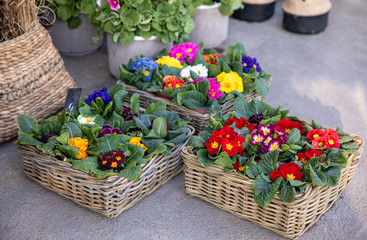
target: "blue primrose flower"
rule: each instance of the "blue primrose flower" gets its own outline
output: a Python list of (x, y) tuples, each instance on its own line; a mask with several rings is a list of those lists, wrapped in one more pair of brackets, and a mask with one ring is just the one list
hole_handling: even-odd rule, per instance
[(256, 58), (251, 58), (250, 56), (242, 55), (242, 63), (243, 69), (245, 72), (249, 72), (253, 67), (257, 72), (261, 72), (263, 70), (260, 67), (259, 63), (258, 63)]
[(153, 74), (154, 69), (158, 67), (158, 63), (154, 62), (154, 60), (150, 58), (144, 57), (143, 58), (135, 60), (132, 64), (130, 68), (130, 70), (135, 71), (133, 72), (137, 75), (143, 66), (145, 67), (145, 71), (144, 76), (145, 74), (145, 80), (148, 82), (150, 82), (152, 77), (152, 72)]
[(94, 100), (95, 103), (95, 99), (99, 97), (103, 100), (105, 104), (107, 104), (111, 101), (111, 97), (108, 93), (107, 91), (108, 91), (106, 87), (104, 87), (100, 90), (94, 91), (94, 93), (93, 94), (89, 94), (87, 99), (84, 101), (89, 105), (91, 105)]

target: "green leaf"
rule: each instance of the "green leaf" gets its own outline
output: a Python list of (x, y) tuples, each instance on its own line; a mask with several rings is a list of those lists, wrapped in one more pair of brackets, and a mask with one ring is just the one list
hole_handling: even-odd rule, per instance
[(71, 122), (67, 123), (65, 123), (62, 127), (61, 133), (67, 132), (69, 133), (69, 137), (72, 138), (78, 137), (82, 137), (82, 133), (81, 128), (76, 125), (75, 123)]
[(317, 169), (312, 169), (314, 168), (310, 165), (309, 165), (311, 176), (312, 183), (317, 186), (321, 187), (326, 185), (327, 179), (324, 173), (321, 171)]
[(37, 121), (33, 118), (29, 116), (25, 115), (19, 115), (17, 118), (17, 122), (19, 130), (24, 133), (30, 135), (39, 134), (40, 132), (40, 130)]
[(225, 168), (233, 169), (233, 166), (232, 161), (230, 157), (227, 152), (221, 152), (221, 153), (217, 158), (214, 163), (217, 165), (221, 166)]
[(207, 96), (208, 92), (210, 88), (210, 84), (208, 80), (201, 80), (203, 81), (199, 81), (197, 84), (198, 86), (198, 90), (205, 96)]
[(161, 138), (165, 138), (166, 137), (168, 133), (167, 129), (167, 125), (166, 118), (164, 117), (158, 117), (154, 120), (153, 124), (153, 128), (156, 132)]
[(129, 10), (121, 11), (120, 18), (123, 23), (129, 26), (136, 26), (141, 22), (142, 16), (136, 10), (132, 9), (127, 9)]
[(201, 92), (195, 91), (187, 91), (185, 92), (180, 92), (177, 96), (177, 101), (179, 105), (184, 105), (189, 108), (194, 109), (206, 109), (205, 104), (207, 100), (206, 96), (204, 96)]
[(119, 42), (123, 45), (125, 45), (133, 42), (134, 40), (134, 32), (125, 31), (121, 33), (121, 36)]
[(148, 157), (153, 155), (162, 153), (166, 151), (167, 149), (167, 148), (164, 144), (160, 144), (154, 147), (148, 148), (148, 150), (146, 152), (146, 156)]
[(68, 27), (71, 29), (76, 29), (82, 22), (82, 20), (78, 17), (70, 17), (72, 18), (68, 19)]
[(79, 155), (79, 153), (78, 149), (72, 146), (68, 145), (60, 145), (59, 148), (60, 151), (68, 157), (71, 157), (75, 159), (78, 158), (75, 156)]
[(262, 155), (260, 155), (261, 159), (261, 160), (258, 164), (258, 166), (259, 172), (263, 173), (266, 175), (268, 175), (273, 171), (277, 169), (278, 169), (278, 164), (277, 162), (280, 151), (281, 150), (277, 149), (275, 150)]
[(349, 142), (351, 143), (345, 143), (341, 145), (341, 148), (348, 149), (358, 149), (359, 147), (359, 145), (358, 144), (354, 142)]
[(169, 139), (169, 141), (167, 142), (177, 144), (182, 143), (186, 141), (186, 133), (182, 133), (178, 135), (173, 138)]
[(290, 185), (294, 187), (301, 187), (308, 184), (307, 182), (297, 181), (299, 180), (294, 180), (287, 178), (287, 181), (289, 181)]
[(129, 180), (133, 181), (137, 181), (140, 177), (141, 173), (142, 175), (142, 170), (141, 165), (130, 165), (121, 170), (118, 174), (120, 176), (124, 177)]
[(92, 157), (87, 157), (83, 159), (79, 160), (75, 160), (73, 158), (71, 161), (73, 169), (74, 168), (80, 170), (84, 170), (90, 172), (93, 168), (97, 168), (98, 166), (98, 157), (94, 156)]
[(261, 175), (257, 176), (253, 184), (254, 198), (255, 202), (260, 206), (264, 207), (268, 205), (271, 202), (275, 195), (277, 191), (278, 190), (283, 178), (279, 178), (274, 182), (269, 182), (265, 180), (264, 179), (265, 176), (262, 172)]
[(144, 151), (142, 147), (137, 145), (131, 144), (129, 143), (128, 145), (127, 143), (128, 149), (130, 152), (130, 156), (126, 157), (126, 162), (136, 162), (140, 160), (144, 155)]
[(202, 149), (200, 149), (197, 153), (198, 160), (202, 165), (203, 163), (204, 167), (208, 167), (214, 164), (214, 160), (210, 159), (208, 156), (208, 152), (206, 150)]
[(125, 89), (125, 85), (122, 83), (118, 83), (116, 84), (111, 88), (108, 90), (108, 94), (112, 97), (110, 98), (114, 98), (117, 93), (121, 91), (124, 91)]
[(190, 137), (190, 138), (188, 142), (188, 145), (194, 148), (203, 148), (205, 147), (204, 143), (205, 144), (204, 140), (199, 136), (194, 136)]
[(151, 103), (148, 107), (145, 112), (145, 114), (152, 114), (159, 111), (166, 111), (167, 106), (166, 105), (164, 102), (154, 102), (156, 103)]
[(103, 153), (107, 153), (113, 150), (117, 150), (117, 149), (119, 145), (119, 139), (118, 135), (114, 134), (109, 134), (102, 137), (103, 138), (98, 138), (97, 141), (98, 147), (99, 147), (101, 152)]
[(106, 178), (112, 176), (117, 175), (119, 174), (115, 172), (111, 169), (112, 170), (106, 170), (104, 169), (102, 170), (98, 168), (92, 168), (90, 172), (94, 174), (94, 176), (101, 178)]
[(301, 136), (300, 131), (296, 128), (293, 129), (288, 132), (289, 136), (288, 137), (287, 144), (295, 144), (299, 142), (301, 138)]
[(256, 87), (256, 91), (258, 94), (259, 95), (263, 97), (267, 96), (269, 92), (269, 87), (266, 83), (265, 80), (264, 80), (260, 78), (256, 78), (255, 83)]
[(62, 133), (58, 138), (57, 136), (57, 141), (58, 141), (63, 145), (67, 145), (71, 142), (69, 142), (70, 138), (70, 136), (68, 132), (66, 132)]
[(130, 102), (131, 112), (132, 113), (138, 114), (139, 112), (139, 99), (140, 95), (135, 93), (131, 96)]
[(61, 20), (66, 21), (70, 18), (71, 18), (72, 14), (73, 14), (75, 5), (72, 2), (71, 4), (63, 5), (59, 5), (56, 12), (57, 17)]
[(341, 174), (341, 167), (331, 167), (324, 171), (325, 177), (326, 175), (327, 180), (326, 184), (329, 186), (336, 186), (338, 184)]
[(317, 121), (312, 120), (312, 125), (314, 129), (325, 129), (323, 126), (316, 122)]
[(18, 139), (17, 144), (27, 145), (36, 146), (42, 145), (43, 143), (34, 138), (33, 137), (26, 134), (22, 132), (20, 132), (18, 133), (19, 137), (19, 141)]
[(332, 159), (330, 159), (330, 166), (334, 166), (343, 167), (347, 164), (348, 160), (348, 159), (344, 154), (340, 154), (339, 156)]
[(287, 202), (292, 202), (296, 199), (295, 198), (296, 191), (294, 187), (288, 184), (283, 184), (278, 195), (281, 200)]

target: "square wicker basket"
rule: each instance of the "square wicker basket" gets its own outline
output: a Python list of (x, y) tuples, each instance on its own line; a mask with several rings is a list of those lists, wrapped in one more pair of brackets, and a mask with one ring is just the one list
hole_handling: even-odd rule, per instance
[[(124, 211), (128, 209), (166, 183), (175, 176), (182, 171), (183, 166), (180, 154), (187, 142), (179, 144), (170, 150), (174, 153), (170, 156), (156, 155), (152, 156), (150, 161), (142, 165), (142, 173), (140, 179), (136, 181), (131, 181), (125, 178), (118, 176), (112, 176), (104, 179), (95, 177), (90, 175), (85, 171), (78, 170), (71, 167), (71, 164), (47, 155), (41, 154), (35, 147), (26, 145), (17, 145), (19, 150), (23, 156), (24, 170), (26, 175), (46, 188), (51, 190), (67, 198), (72, 200), (78, 204), (110, 218), (116, 217)], [(190, 133), (188, 133), (187, 140), (194, 132), (194, 128), (190, 127)]]
[(276, 195), (269, 205), (265, 207), (258, 206), (254, 200), (253, 189), (253, 180), (245, 176), (240, 175), (234, 172), (226, 173), (222, 167), (215, 165), (205, 168), (198, 160), (191, 147), (185, 147), (181, 153), (184, 161), (185, 183), (185, 189), (187, 194), (194, 196), (213, 204), (219, 208), (229, 212), (239, 217), (250, 221), (260, 226), (268, 229), (287, 238), (296, 239), (299, 237), (319, 219), (335, 202), (350, 183), (354, 175), (356, 166), (358, 165), (360, 156), (363, 150), (363, 139), (357, 135), (349, 134), (359, 146), (358, 153), (349, 156), (347, 165), (342, 170), (339, 183), (333, 187), (315, 187), (309, 184), (303, 193), (297, 194), (294, 202), (290, 203), (284, 202)]
[[(141, 107), (146, 109), (151, 103), (159, 101), (166, 103), (168, 111), (176, 112), (182, 119), (187, 117), (191, 119), (190, 125), (194, 127), (197, 132), (202, 131), (209, 123), (209, 118), (215, 114), (201, 113), (199, 109), (199, 111), (185, 107), (186, 106), (181, 106), (169, 100), (155, 95), (149, 92), (137, 89), (136, 87), (131, 85), (125, 84), (126, 90), (129, 94), (125, 101), (129, 101), (132, 95), (132, 94), (136, 93), (140, 95), (140, 100)], [(221, 112), (223, 115), (233, 111), (234, 100), (231, 100), (224, 103), (221, 107)], [(250, 102), (252, 98), (255, 98), (264, 101), (266, 97), (260, 97), (256, 92), (252, 92), (252, 93), (246, 96), (246, 100)], [(267, 81), (268, 86), (270, 85), (272, 78)]]

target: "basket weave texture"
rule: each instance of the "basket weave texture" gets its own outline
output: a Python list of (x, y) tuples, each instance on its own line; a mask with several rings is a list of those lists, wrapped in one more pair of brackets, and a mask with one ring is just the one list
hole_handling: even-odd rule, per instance
[[(182, 149), (187, 142), (179, 144), (170, 150), (174, 153), (171, 156), (155, 155), (151, 157), (150, 161), (142, 165), (142, 173), (140, 179), (136, 181), (131, 181), (125, 178), (118, 176), (112, 176), (104, 179), (95, 177), (90, 175), (86, 172), (72, 168), (70, 163), (59, 160), (54, 157), (42, 154), (34, 146), (24, 145), (18, 145), (19, 150), (23, 156), (24, 170), (26, 175), (48, 189), (52, 190), (60, 195), (72, 200), (80, 205), (110, 218), (116, 217), (124, 211), (128, 209), (166, 183), (171, 179), (182, 171), (183, 167), (182, 159), (180, 155)], [(194, 129), (190, 127), (190, 133), (188, 133), (187, 139), (193, 134)]]
[(66, 70), (62, 59), (57, 50), (53, 45), (50, 35), (39, 23), (35, 23), (26, 33), (13, 39), (0, 43), (0, 143), (17, 136), (17, 128), (16, 117), (21, 114), (27, 114), (39, 121), (49, 116), (62, 108), (68, 88), (77, 87), (74, 81)]
[(253, 180), (245, 176), (232, 172), (226, 173), (222, 167), (215, 165), (205, 168), (198, 160), (191, 147), (185, 147), (182, 152), (184, 164), (185, 180), (185, 189), (187, 194), (197, 197), (210, 203), (241, 218), (248, 220), (260, 226), (268, 229), (289, 239), (297, 239), (321, 217), (335, 202), (350, 183), (355, 173), (355, 169), (358, 165), (360, 156), (363, 150), (363, 139), (357, 135), (349, 134), (360, 146), (358, 149), (358, 154), (354, 154), (349, 157), (347, 164), (341, 173), (340, 181), (335, 187), (315, 187), (309, 184), (303, 193), (297, 194), (294, 202), (290, 203), (284, 202), (276, 195), (269, 205), (265, 207), (258, 206), (254, 200), (253, 189)]
[[(126, 101), (129, 101), (132, 95), (132, 94), (136, 93), (140, 95), (140, 103), (142, 107), (146, 109), (151, 103), (160, 101), (166, 103), (168, 111), (172, 111), (177, 113), (181, 118), (190, 118), (191, 120), (189, 124), (194, 127), (196, 132), (202, 131), (209, 123), (209, 117), (216, 115), (207, 113), (203, 114), (195, 110), (187, 108), (187, 107), (179, 105), (167, 99), (159, 97), (149, 92), (137, 89), (136, 87), (131, 85), (125, 84), (126, 90), (128, 94)], [(223, 115), (234, 111), (233, 110), (234, 100), (231, 100), (224, 103), (221, 107), (221, 112)], [(246, 98), (247, 101), (251, 101), (252, 97), (262, 101), (265, 101), (265, 97), (261, 97), (255, 92), (251, 92), (253, 93), (247, 95)], [(268, 85), (270, 85), (271, 80), (270, 78), (267, 82)]]

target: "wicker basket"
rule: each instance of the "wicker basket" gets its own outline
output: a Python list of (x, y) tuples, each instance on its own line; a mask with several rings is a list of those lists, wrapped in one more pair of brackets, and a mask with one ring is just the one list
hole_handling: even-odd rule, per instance
[(185, 183), (185, 189), (187, 194), (197, 197), (210, 203), (241, 218), (248, 220), (260, 226), (268, 229), (287, 238), (296, 239), (299, 237), (319, 219), (334, 203), (350, 183), (354, 175), (356, 166), (358, 165), (360, 156), (363, 150), (363, 139), (357, 135), (349, 134), (360, 146), (358, 150), (358, 154), (354, 154), (349, 157), (347, 164), (341, 173), (340, 182), (335, 187), (315, 187), (309, 184), (304, 192), (296, 195), (296, 200), (291, 203), (284, 202), (276, 195), (270, 204), (265, 207), (258, 206), (254, 200), (253, 189), (253, 180), (245, 176), (242, 176), (234, 172), (226, 173), (222, 167), (215, 165), (206, 168), (200, 163), (190, 147), (185, 147), (182, 152), (182, 156), (184, 161)]
[[(167, 110), (175, 112), (182, 118), (186, 118), (187, 117), (191, 119), (191, 121), (189, 124), (195, 128), (196, 132), (202, 131), (209, 123), (208, 119), (215, 114), (209, 114), (207, 113), (203, 114), (196, 110), (190, 109), (184, 106), (181, 106), (169, 100), (155, 95), (149, 92), (137, 89), (136, 87), (131, 85), (125, 84), (126, 90), (129, 94), (126, 100), (129, 101), (132, 94), (136, 93), (140, 95), (140, 103), (142, 107), (146, 109), (152, 102), (160, 101), (166, 103), (167, 107)], [(235, 101), (231, 100), (224, 103), (221, 107), (221, 112), (223, 115), (229, 113), (233, 111), (233, 105)], [(250, 102), (252, 98), (255, 98), (264, 101), (266, 97), (261, 97), (254, 92), (246, 96), (246, 100)], [(270, 78), (267, 82), (268, 85), (270, 85), (271, 80)]]
[[(34, 147), (26, 145), (18, 145), (19, 150), (23, 156), (24, 170), (27, 176), (39, 183), (43, 186), (67, 198), (72, 200), (78, 204), (110, 218), (116, 217), (124, 211), (128, 209), (166, 183), (175, 176), (182, 171), (183, 166), (180, 154), (182, 149), (187, 143), (182, 143), (170, 150), (174, 153), (170, 156), (156, 155), (151, 158), (150, 161), (142, 165), (142, 173), (139, 181), (131, 181), (119, 176), (113, 176), (103, 179), (92, 176), (86, 172), (72, 168), (70, 163), (59, 160), (54, 157), (42, 154)], [(193, 134), (194, 129), (189, 126), (190, 130), (187, 139)]]
[(8, 140), (16, 136), (17, 132), (17, 128), (16, 117), (20, 114), (26, 114), (31, 116), (39, 121), (47, 117), (62, 108), (68, 88), (77, 87), (74, 81), (66, 70), (63, 61), (56, 48), (53, 46), (51, 38), (47, 31), (38, 23), (32, 26), (28, 32), (16, 38), (0, 43), (0, 142)]

